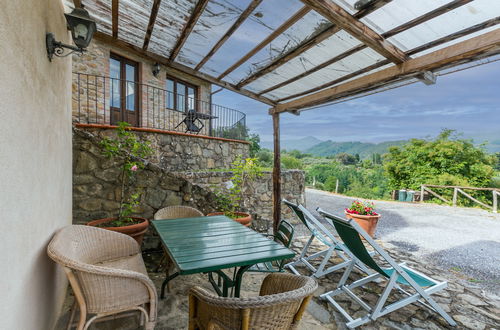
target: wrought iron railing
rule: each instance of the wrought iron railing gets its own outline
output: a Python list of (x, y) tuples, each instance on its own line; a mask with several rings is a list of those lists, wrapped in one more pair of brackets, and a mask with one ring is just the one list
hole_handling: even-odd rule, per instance
[(137, 127), (190, 133), (209, 136), (243, 140), (247, 137), (246, 115), (239, 111), (181, 94), (175, 94), (162, 88), (146, 84), (103, 76), (80, 73), (73, 73), (73, 121), (78, 123), (91, 124), (115, 124), (120, 121), (126, 121)]

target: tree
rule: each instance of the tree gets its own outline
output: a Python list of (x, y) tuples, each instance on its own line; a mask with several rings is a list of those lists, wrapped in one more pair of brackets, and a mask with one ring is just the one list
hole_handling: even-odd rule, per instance
[(247, 137), (247, 141), (250, 142), (250, 157), (253, 158), (257, 157), (258, 152), (261, 150), (260, 141), (260, 136), (257, 134), (251, 134)]
[(471, 140), (458, 139), (453, 130), (445, 129), (433, 140), (413, 139), (408, 143), (400, 147), (391, 147), (384, 160), (384, 167), (389, 180), (389, 186), (393, 189), (399, 189), (403, 188), (418, 189), (421, 184), (454, 185), (484, 187), (490, 183), (494, 172), (492, 167), (494, 163), (493, 157), (489, 155), (480, 147), (475, 147)]
[(336, 155), (336, 159), (339, 160), (337, 161), (344, 165), (353, 165), (357, 163), (357, 161), (356, 157), (350, 154), (346, 153), (340, 153)]
[(284, 169), (303, 169), (303, 164), (301, 160), (296, 158), (292, 156), (287, 155), (283, 155), (281, 158), (281, 165), (282, 165)]

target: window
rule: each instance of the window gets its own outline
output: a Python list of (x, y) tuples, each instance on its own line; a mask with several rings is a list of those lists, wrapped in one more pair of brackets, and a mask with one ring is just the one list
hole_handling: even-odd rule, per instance
[(178, 79), (170, 77), (166, 79), (165, 87), (166, 91), (166, 108), (184, 112), (190, 110), (197, 110), (197, 87), (193, 85), (187, 83)]

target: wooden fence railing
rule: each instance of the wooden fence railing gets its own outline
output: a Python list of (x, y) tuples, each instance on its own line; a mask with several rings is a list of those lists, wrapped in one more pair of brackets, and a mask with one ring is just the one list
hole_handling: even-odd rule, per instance
[[(421, 196), (423, 196), (425, 191), (426, 191), (437, 198), (446, 203), (450, 204), (455, 207), (457, 204), (458, 195), (459, 193), (476, 203), (486, 208), (491, 209), (494, 213), (498, 213), (498, 201), (500, 194), (500, 189), (496, 188), (481, 188), (473, 187), (453, 186), (437, 185), (421, 184)], [(492, 191), (492, 205), (485, 204), (464, 191), (464, 190), (485, 191)], [(440, 195), (431, 189), (429, 188), (444, 188), (453, 189), (453, 196), (451, 201)], [(423, 198), (421, 198), (421, 202), (423, 202)]]

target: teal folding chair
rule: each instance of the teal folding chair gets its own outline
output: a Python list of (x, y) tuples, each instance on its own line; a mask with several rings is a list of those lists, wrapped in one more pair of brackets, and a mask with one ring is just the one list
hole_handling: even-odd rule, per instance
[[(348, 321), (345, 326), (352, 328), (362, 325), (414, 302), (418, 302), (441, 315), (450, 325), (455, 327), (456, 323), (429, 295), (447, 288), (447, 282), (439, 282), (404, 265), (404, 263), (398, 264), (353, 220), (347, 220), (317, 208), (318, 212), (327, 219), (331, 220), (343, 242), (356, 257), (349, 264), (340, 280), (336, 289), (320, 295), (320, 298), (329, 301)], [(370, 306), (352, 291), (356, 288), (380, 279), (385, 279), (387, 283), (379, 298), (374, 306)], [(367, 312), (364, 316), (354, 319), (332, 298), (342, 293), (347, 294)], [(347, 284), (348, 279), (356, 263), (356, 259), (375, 271), (371, 275)], [(360, 235), (372, 246), (375, 251), (390, 267), (383, 268), (372, 257), (361, 240)], [(407, 297), (385, 306), (387, 299), (394, 288), (405, 294)], [(408, 288), (414, 292), (407, 292)]]
[[(301, 275), (296, 268), (296, 266), (302, 264), (312, 272), (311, 276), (318, 278), (348, 266), (353, 258), (352, 254), (341, 241), (336, 238), (329, 229), (328, 229), (305, 208), (301, 205), (297, 205), (286, 200), (282, 200), (286, 205), (292, 209), (292, 210), (306, 227), (310, 231), (311, 235), (301, 252), (298, 259), (285, 265), (290, 271), (297, 275)], [(309, 255), (310, 246), (315, 238), (328, 247), (323, 250)], [(342, 262), (328, 267), (331, 262), (331, 258), (334, 253), (342, 259)], [(311, 261), (316, 259), (321, 259), (320, 263), (318, 267), (312, 266)], [(367, 267), (360, 263), (358, 268), (365, 272), (368, 272)]]
[[(290, 223), (285, 220), (281, 220), (279, 225), (276, 234), (266, 235), (287, 248), (289, 248), (293, 239), (294, 233), (294, 227)], [(257, 264), (251, 267), (248, 271), (259, 272), (271, 273), (278, 272), (283, 272), (284, 265), (287, 260), (281, 260), (277, 261), (261, 263)]]

